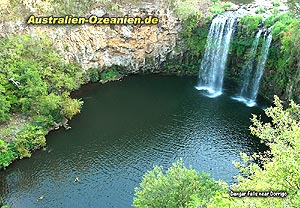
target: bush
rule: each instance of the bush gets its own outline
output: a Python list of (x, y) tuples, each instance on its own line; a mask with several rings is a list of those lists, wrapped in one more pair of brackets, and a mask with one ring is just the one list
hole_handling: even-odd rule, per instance
[(25, 35), (19, 36), (12, 36), (1, 39), (0, 46), (4, 51), (0, 56), (0, 79), (1, 83), (0, 90), (0, 119), (3, 121), (8, 120), (8, 111), (21, 112), (29, 116), (42, 115), (46, 116), (50, 115), (54, 116), (61, 111), (64, 101), (61, 94), (78, 88), (83, 83), (82, 78), (83, 72), (79, 65), (73, 63), (69, 64), (65, 63), (53, 49), (48, 38), (44, 37), (39, 37), (39, 39)]
[(217, 15), (225, 12), (225, 10), (223, 6), (219, 4), (214, 4), (213, 6), (209, 8), (209, 10), (212, 14)]
[[(252, 134), (258, 137), (269, 146), (270, 150), (269, 153), (262, 155), (247, 156), (243, 153), (244, 164), (236, 163), (236, 165), (246, 177), (238, 176), (238, 184), (232, 188), (237, 191), (244, 191), (249, 189), (259, 191), (284, 191), (288, 193), (288, 196), (284, 198), (277, 197), (255, 198), (247, 198), (236, 200), (235, 207), (241, 205), (249, 207), (252, 203), (259, 207), (300, 207), (300, 174), (299, 170), (300, 164), (300, 122), (299, 118), (300, 110), (300, 106), (291, 101), (289, 109), (284, 110), (282, 105), (278, 97), (275, 97), (274, 104), (275, 106), (265, 110), (266, 115), (272, 119), (272, 121), (268, 123), (263, 122), (254, 115), (252, 119), (253, 124), (250, 129)], [(258, 159), (262, 162), (260, 166), (252, 162), (250, 162)]]
[[(4, 95), (0, 94), (0, 122), (3, 122), (9, 120), (10, 116), (9, 112), (10, 110), (10, 103)], [(1, 84), (0, 86), (1, 88)]]
[(9, 144), (3, 140), (1, 138), (0, 140), (0, 169), (7, 167), (17, 156), (17, 155), (13, 147), (13, 145)]
[(87, 71), (89, 78), (91, 82), (97, 82), (99, 79), (99, 73), (97, 69), (96, 68), (92, 68)]
[(184, 168), (182, 160), (175, 162), (164, 174), (162, 167), (155, 166), (153, 170), (147, 172), (143, 177), (143, 179), (139, 187), (135, 189), (135, 195), (136, 197), (133, 202), (133, 206), (136, 207), (192, 207), (196, 204), (200, 206), (204, 206), (208, 204), (212, 197), (217, 193), (224, 192), (224, 190), (217, 182), (210, 178), (207, 174), (203, 172), (202, 176), (193, 169)]
[(62, 113), (66, 118), (70, 119), (75, 115), (81, 112), (80, 111), (80, 110), (83, 104), (83, 101), (77, 99), (73, 99), (68, 96), (68, 94), (64, 94), (64, 98), (62, 108)]
[(244, 30), (246, 34), (250, 35), (255, 31), (257, 31), (259, 26), (262, 22), (263, 18), (260, 16), (256, 16), (246, 15), (242, 17), (239, 22), (239, 26), (242, 28), (246, 28)]
[(184, 21), (193, 16), (201, 16), (201, 12), (200, 11), (198, 7), (197, 9), (197, 0), (184, 1), (180, 0), (175, 2), (175, 12), (178, 16), (180, 19)]
[(261, 7), (254, 12), (257, 14), (262, 14), (266, 12), (265, 8), (263, 7)]
[(83, 71), (78, 64), (74, 63), (67, 64), (56, 52), (52, 47), (51, 42), (48, 38), (43, 36), (33, 37), (26, 35), (16, 35), (2, 38), (1, 37), (0, 44), (2, 51), (0, 58), (0, 122), (9, 120), (10, 113), (22, 114), (28, 117), (26, 125), (16, 129), (16, 133), (9, 135), (4, 133), (5, 140), (12, 142), (6, 147), (1, 150), (0, 159), (0, 169), (8, 166), (10, 162), (16, 158), (30, 157), (32, 150), (45, 146), (46, 142), (45, 136), (48, 132), (48, 129), (56, 122), (61, 122), (64, 117), (71, 118), (78, 112), (79, 114), (82, 101), (70, 98), (70, 92), (78, 88), (83, 82)]
[(107, 71), (106, 71), (101, 74), (101, 80), (104, 81), (111, 81), (116, 80), (117, 75), (119, 75), (119, 72), (115, 70), (111, 69)]

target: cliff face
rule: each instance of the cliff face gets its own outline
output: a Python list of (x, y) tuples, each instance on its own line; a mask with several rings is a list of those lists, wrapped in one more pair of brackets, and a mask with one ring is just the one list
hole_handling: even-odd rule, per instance
[[(176, 54), (174, 49), (177, 44), (178, 34), (181, 29), (181, 24), (178, 18), (168, 9), (162, 9), (157, 7), (152, 4), (146, 4), (139, 8), (128, 7), (124, 13), (118, 16), (146, 17), (150, 15), (158, 17), (160, 22), (156, 25), (91, 25), (87, 24), (79, 26), (74, 25), (70, 26), (62, 26), (26, 25), (25, 21), (17, 23), (5, 23), (0, 26), (0, 30), (7, 34), (25, 33), (33, 35), (49, 35), (53, 43), (54, 47), (58, 49), (67, 61), (74, 60), (78, 62), (85, 71), (91, 68), (99, 68), (115, 66), (120, 66), (129, 73), (160, 71), (160, 65), (168, 59), (166, 58), (172, 58), (181, 53), (180, 49)], [(102, 9), (97, 9), (89, 13), (99, 16), (104, 16), (109, 15)]]
[[(197, 74), (199, 64), (205, 49), (205, 43), (208, 30), (206, 31), (203, 26), (200, 30), (203, 34), (194, 31), (195, 40), (193, 41), (197, 46), (202, 40), (203, 44), (195, 49), (189, 46), (184, 45), (184, 41), (180, 39), (179, 33), (182, 29), (182, 23), (176, 16), (171, 9), (164, 7), (160, 4), (148, 3), (142, 5), (136, 6), (129, 5), (123, 9), (121, 13), (116, 15), (101, 9), (95, 9), (85, 16), (96, 15), (100, 17), (113, 16), (131, 16), (146, 17), (150, 15), (158, 17), (160, 22), (156, 25), (91, 25), (87, 24), (83, 25), (62, 26), (26, 25), (25, 18), (23, 22), (6, 23), (0, 24), (0, 30), (5, 34), (13, 34), (26, 33), (34, 36), (47, 35), (51, 38), (53, 44), (61, 53), (65, 60), (69, 61), (74, 60), (79, 63), (84, 70), (93, 68), (97, 68), (99, 72), (107, 67), (117, 67), (122, 69), (125, 74), (144, 72), (160, 72), (168, 68), (169, 71), (180, 71), (183, 65), (193, 64), (195, 69), (185, 72), (192, 74)], [(272, 69), (266, 68), (264, 76), (262, 80), (260, 93), (271, 99), (275, 93), (285, 99), (291, 98), (291, 96), (297, 87), (297, 84), (281, 87), (277, 85), (272, 79)], [(241, 65), (243, 62), (243, 58), (234, 58), (229, 64), (227, 78), (238, 82)], [(255, 15), (255, 11), (259, 8), (256, 2), (242, 7), (250, 14)], [(273, 8), (272, 1), (265, 0), (264, 6), (266, 9), (264, 16), (270, 16)], [(283, 5), (278, 10), (283, 12), (288, 9)], [(193, 57), (193, 50), (198, 50), (199, 54)], [(235, 6), (229, 10), (236, 10), (240, 6)], [(207, 6), (202, 8), (203, 12), (208, 10)], [(240, 36), (233, 37), (239, 42)], [(202, 14), (205, 16), (209, 15), (204, 13)]]

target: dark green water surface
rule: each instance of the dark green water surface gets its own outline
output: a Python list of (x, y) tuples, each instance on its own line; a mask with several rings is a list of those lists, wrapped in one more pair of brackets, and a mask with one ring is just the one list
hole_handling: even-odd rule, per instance
[[(198, 81), (194, 78), (150, 75), (152, 76), (130, 76), (121, 81), (109, 83), (104, 85), (87, 85), (74, 94), (83, 98), (85, 103), (81, 114), (77, 116), (70, 122), (71, 130), (60, 130), (52, 132), (47, 136), (47, 151), (40, 150), (35, 152), (30, 159), (24, 159), (14, 163), (5, 171), (0, 172), (0, 195), (2, 200), (13, 208), (57, 208), (114, 207), (119, 208), (131, 206), (134, 195), (134, 189), (140, 182), (144, 173), (155, 165), (169, 166), (178, 159), (182, 157), (186, 166), (192, 165), (196, 170), (209, 172), (213, 178), (224, 180), (230, 184), (234, 182), (233, 176), (238, 174), (237, 169), (232, 165), (232, 161), (240, 161), (239, 152), (251, 153), (259, 151), (264, 148), (256, 138), (249, 135), (250, 118), (252, 113), (261, 114), (262, 110), (258, 108), (250, 108), (229, 98), (232, 94), (226, 90), (222, 96), (212, 99), (204, 96), (193, 87)], [(74, 182), (75, 177), (79, 177), (79, 182)], [(43, 200), (37, 200), (43, 194)]]

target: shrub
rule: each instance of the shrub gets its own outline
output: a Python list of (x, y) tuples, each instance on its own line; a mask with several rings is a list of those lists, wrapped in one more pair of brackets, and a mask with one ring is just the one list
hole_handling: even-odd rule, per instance
[(12, 145), (8, 143), (1, 139), (0, 140), (0, 169), (7, 167), (16, 157), (17, 155)]
[(89, 78), (91, 82), (97, 82), (99, 79), (99, 73), (97, 69), (96, 68), (92, 68), (87, 71)]
[(177, 14), (180, 19), (184, 21), (193, 16), (201, 16), (201, 13), (197, 7), (197, 0), (192, 0), (188, 1), (176, 1), (175, 4), (175, 13)]
[(106, 81), (111, 80), (111, 81), (116, 80), (116, 76), (119, 75), (119, 72), (115, 70), (111, 69), (107, 71), (106, 71), (101, 74), (101, 79), (102, 81)]
[(263, 7), (261, 7), (254, 12), (257, 14), (262, 14), (266, 12), (265, 8)]
[(0, 38), (0, 46), (2, 50), (0, 57), (0, 122), (8, 120), (11, 112), (27, 116), (25, 125), (17, 129), (16, 133), (10, 134), (4, 133), (5, 139), (13, 141), (7, 147), (2, 149), (0, 156), (0, 169), (8, 166), (11, 161), (17, 158), (30, 157), (30, 151), (46, 145), (45, 135), (47, 134), (49, 128), (56, 122), (61, 122), (64, 117), (71, 118), (78, 112), (79, 114), (82, 101), (70, 98), (70, 91), (77, 89), (83, 82), (83, 71), (77, 63), (66, 63), (52, 47), (50, 39), (42, 36), (37, 37), (33, 37), (26, 35), (13, 35), (11, 36)]
[[(272, 121), (268, 123), (262, 122), (257, 116), (253, 116), (252, 120), (253, 124), (250, 128), (252, 134), (258, 137), (271, 148), (268, 154), (249, 156), (243, 155), (244, 164), (236, 163), (236, 166), (242, 171), (246, 178), (241, 176), (238, 179), (239, 183), (234, 188), (235, 190), (240, 191), (249, 190), (250, 186), (252, 190), (261, 191), (286, 191), (289, 195), (284, 198), (267, 197), (265, 198), (248, 198), (236, 200), (236, 203), (245, 205), (256, 204), (256, 207), (284, 207), (288, 205), (291, 207), (300, 207), (300, 172), (298, 171), (300, 166), (300, 159), (299, 155), (300, 147), (300, 122), (299, 118), (300, 110), (300, 106), (291, 101), (289, 109), (284, 110), (284, 109), (278, 97), (275, 97), (274, 103), (274, 107), (270, 107), (265, 110), (266, 115), (272, 119)], [(261, 166), (251, 162), (258, 159), (261, 161)]]
[(245, 28), (246, 34), (250, 35), (251, 34), (255, 31), (257, 31), (257, 30), (259, 26), (259, 24), (261, 24), (263, 19), (262, 18), (261, 16), (256, 16), (246, 15), (242, 17), (239, 22), (239, 25), (241, 28)]
[[(0, 122), (3, 122), (9, 120), (10, 116), (9, 111), (10, 111), (10, 107), (11, 107), (10, 103), (4, 95), (0, 94)], [(1, 88), (1, 84), (0, 86)]]
[(66, 118), (70, 119), (75, 115), (81, 112), (80, 111), (80, 110), (83, 104), (83, 101), (77, 99), (73, 99), (69, 97), (67, 93), (65, 95), (64, 93), (64, 98), (62, 104), (62, 113)]
[(175, 162), (164, 174), (162, 167), (155, 166), (153, 170), (147, 172), (143, 177), (143, 179), (139, 187), (135, 189), (135, 198), (133, 203), (133, 207), (194, 207), (194, 203), (200, 206), (205, 206), (215, 194), (220, 192), (224, 192), (224, 190), (217, 182), (210, 178), (204, 171), (201, 175), (193, 169), (184, 168), (182, 160)]

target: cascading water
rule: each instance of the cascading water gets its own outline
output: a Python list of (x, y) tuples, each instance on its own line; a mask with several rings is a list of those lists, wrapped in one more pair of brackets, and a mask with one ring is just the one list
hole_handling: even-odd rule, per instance
[(260, 81), (262, 77), (264, 70), (265, 65), (268, 55), (269, 48), (271, 44), (272, 39), (272, 35), (270, 31), (265, 32), (259, 60), (255, 69), (253, 65), (254, 65), (255, 58), (256, 52), (258, 46), (259, 38), (261, 34), (261, 30), (260, 29), (256, 36), (251, 49), (250, 52), (250, 56), (246, 64), (244, 76), (241, 91), (239, 96), (232, 98), (239, 101), (244, 102), (247, 106), (252, 107), (256, 105), (256, 100), (259, 88)]
[(241, 91), (240, 94), (241, 97), (249, 97), (249, 91), (252, 89), (249, 89), (250, 85), (249, 87), (251, 77), (253, 74), (255, 58), (257, 51), (259, 40), (262, 32), (261, 28), (256, 35), (252, 45), (251, 49), (249, 53), (249, 57), (244, 67), (244, 74)]
[(201, 64), (199, 72), (199, 81), (196, 89), (200, 90), (204, 90), (208, 91), (210, 97), (216, 97), (222, 94), (222, 87), (223, 83), (224, 71), (226, 64), (229, 49), (230, 41), (235, 29), (235, 24), (238, 17), (235, 13), (231, 12), (220, 15), (213, 19), (208, 36), (206, 46), (205, 53), (203, 58)]
[(250, 99), (255, 101), (258, 93), (260, 81), (262, 77), (264, 70), (265, 64), (267, 60), (269, 49), (272, 39), (272, 35), (270, 31), (268, 35), (266, 32), (264, 39), (264, 42), (263, 47), (261, 53), (261, 58), (258, 63), (257, 69), (254, 77), (254, 81), (252, 93), (251, 92)]

